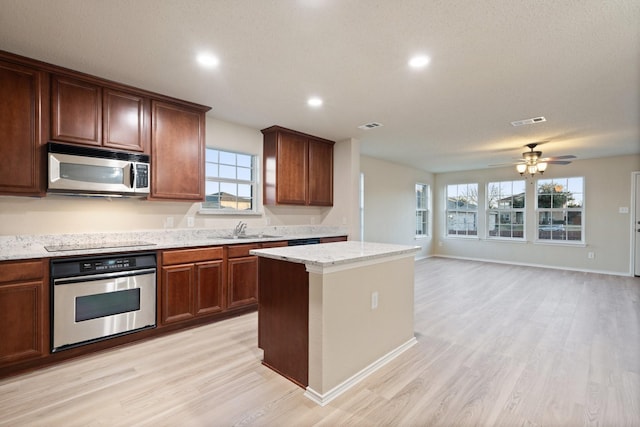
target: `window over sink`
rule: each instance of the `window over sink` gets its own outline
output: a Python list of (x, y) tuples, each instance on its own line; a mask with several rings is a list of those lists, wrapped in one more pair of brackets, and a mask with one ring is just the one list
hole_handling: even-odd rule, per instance
[(205, 154), (205, 200), (202, 204), (201, 213), (219, 213), (252, 214), (257, 213), (257, 184), (256, 173), (257, 155), (228, 151), (207, 147)]

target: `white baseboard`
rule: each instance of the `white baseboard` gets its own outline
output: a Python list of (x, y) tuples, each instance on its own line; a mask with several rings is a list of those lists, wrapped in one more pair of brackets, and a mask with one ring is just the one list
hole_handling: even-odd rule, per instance
[(417, 343), (416, 337), (412, 337), (411, 339), (383, 356), (354, 375), (322, 395), (308, 386), (303, 395), (321, 406), (324, 406), (331, 401), (386, 364)]
[(433, 258), (446, 258), (482, 262), (503, 264), (552, 269), (590, 273), (628, 277), (634, 275), (629, 272), (620, 272), (588, 269), (554, 266), (543, 264), (528, 263), (509, 261), (471, 257), (466, 257), (438, 254), (434, 254)]

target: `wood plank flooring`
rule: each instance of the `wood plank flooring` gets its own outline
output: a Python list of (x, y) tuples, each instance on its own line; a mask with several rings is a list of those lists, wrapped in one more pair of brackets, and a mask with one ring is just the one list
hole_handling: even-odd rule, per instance
[(303, 397), (303, 390), (260, 364), (261, 352), (257, 347), (257, 314), (255, 313), (85, 357), (25, 375), (0, 380), (0, 426), (441, 426), (640, 426), (640, 279), (447, 259), (433, 258), (416, 262), (415, 329), (418, 344), (323, 408)]

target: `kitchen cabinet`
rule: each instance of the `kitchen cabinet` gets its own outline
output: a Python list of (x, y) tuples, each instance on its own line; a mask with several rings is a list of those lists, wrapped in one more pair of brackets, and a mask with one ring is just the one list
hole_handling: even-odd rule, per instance
[(249, 251), (254, 249), (265, 248), (281, 247), (289, 245), (287, 241), (277, 241), (275, 242), (268, 242), (234, 245), (227, 246), (227, 292), (228, 298), (227, 303), (227, 307), (231, 309), (243, 307), (248, 307), (257, 304), (258, 300), (257, 286), (258, 280), (258, 257), (250, 255)]
[(228, 280), (227, 284), (228, 304), (229, 309), (248, 306), (257, 304), (258, 257), (248, 254), (250, 250), (260, 248), (259, 244), (242, 244), (227, 246), (227, 260)]
[(218, 247), (206, 248), (186, 249), (165, 251), (161, 252), (160, 285), (160, 308), (161, 324), (167, 324), (183, 321), (220, 312), (225, 308), (224, 301), (223, 276), (223, 247)]
[(47, 120), (48, 116), (49, 83), (48, 74), (34, 67), (11, 60), (0, 52), (0, 156), (2, 163), (0, 170), (0, 194), (8, 195), (43, 196), (46, 188), (45, 169), (43, 164), (44, 148), (48, 134)]
[(48, 355), (49, 308), (48, 273), (47, 262), (42, 259), (32, 261), (13, 261), (0, 263), (0, 326), (0, 367), (27, 360), (40, 358)]
[(195, 201), (204, 201), (204, 194), (205, 113), (209, 108), (161, 101), (152, 101), (151, 163), (151, 199)]
[(263, 163), (264, 205), (288, 205), (333, 206), (333, 148), (334, 142), (277, 126), (261, 130), (264, 136)]
[(106, 86), (86, 80), (66, 76), (52, 75), (51, 96), (51, 140), (131, 151), (147, 152), (149, 137), (149, 110), (150, 100), (145, 97)]

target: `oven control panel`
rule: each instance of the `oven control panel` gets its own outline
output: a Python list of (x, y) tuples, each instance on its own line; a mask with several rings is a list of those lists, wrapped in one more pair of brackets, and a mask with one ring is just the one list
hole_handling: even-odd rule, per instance
[(117, 258), (113, 259), (94, 261), (85, 261), (80, 263), (80, 271), (84, 273), (96, 272), (109, 271), (119, 271), (119, 270), (136, 266), (136, 258)]
[(156, 268), (156, 260), (155, 253), (137, 253), (133, 254), (119, 254), (107, 256), (74, 258), (67, 258), (51, 261), (51, 279), (59, 278), (96, 275), (104, 273), (133, 271), (151, 268)]

